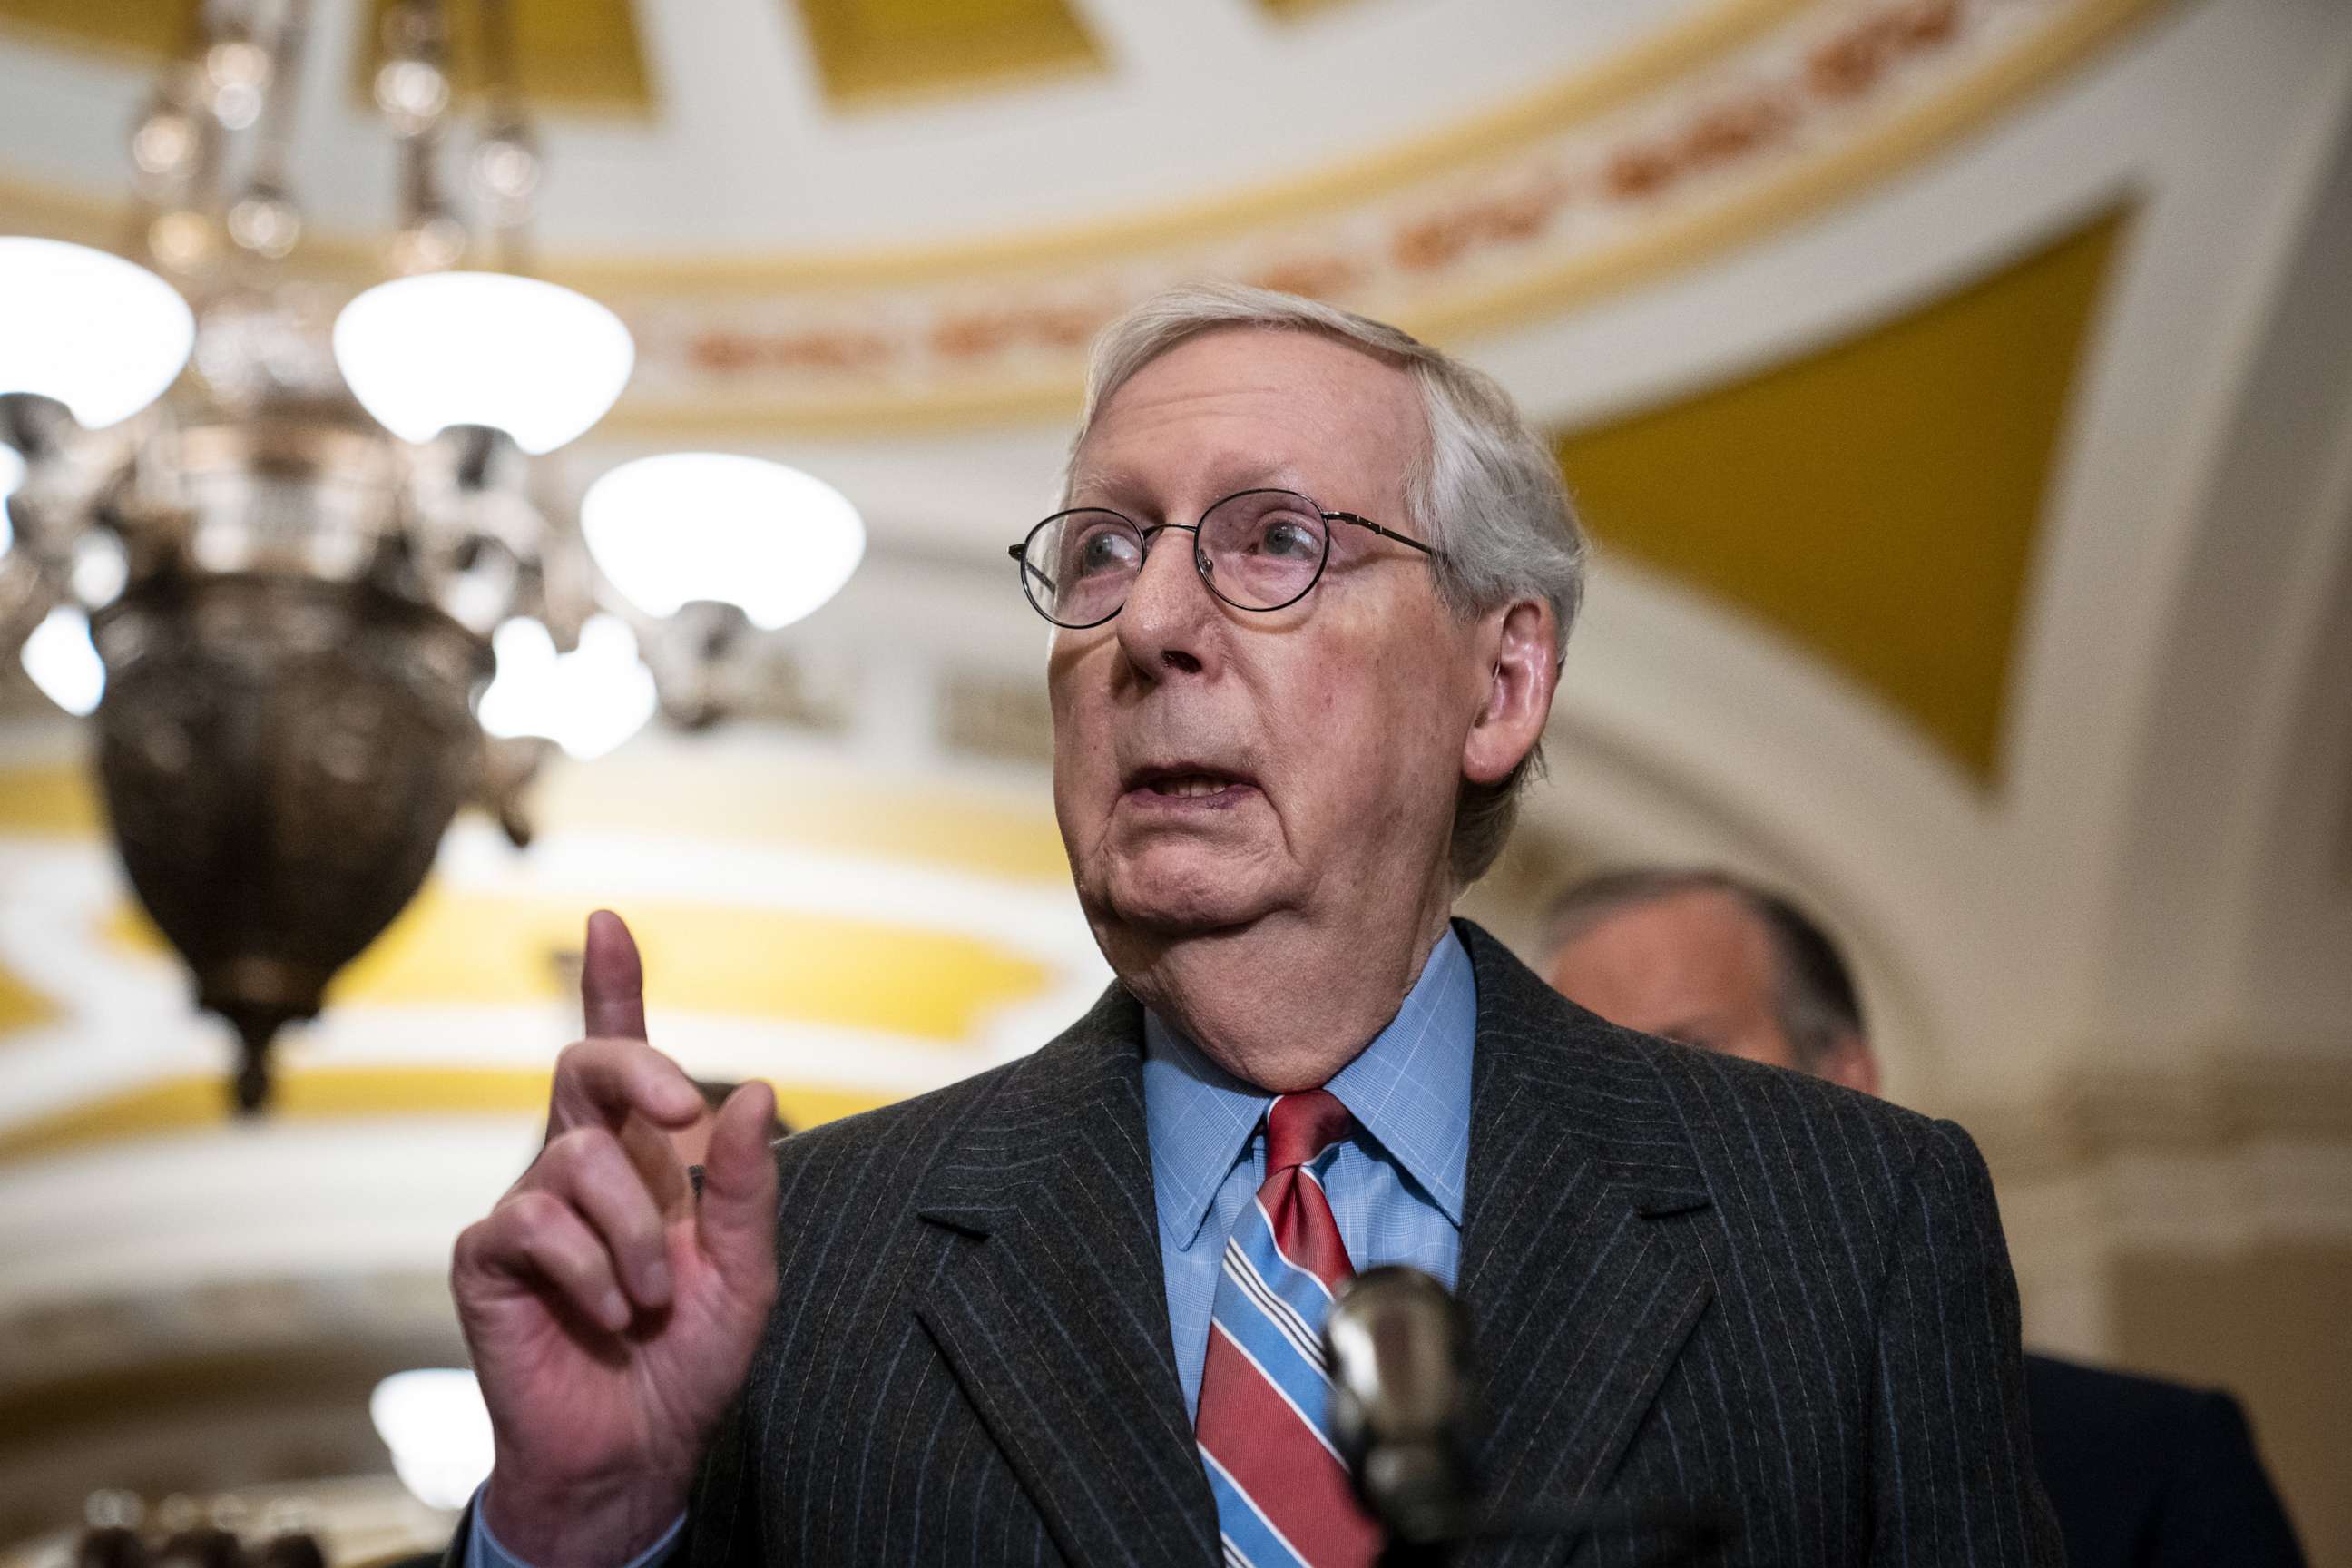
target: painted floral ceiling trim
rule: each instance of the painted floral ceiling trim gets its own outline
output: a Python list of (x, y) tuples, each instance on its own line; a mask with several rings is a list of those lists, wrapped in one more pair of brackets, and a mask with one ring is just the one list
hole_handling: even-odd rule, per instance
[(754, 262), (664, 277), (643, 268), (555, 269), (614, 304), (639, 337), (641, 367), (614, 421), (625, 427), (842, 426), (1059, 407), (1075, 401), (1086, 343), (1101, 324), (1152, 289), (1192, 277), (1229, 277), (1314, 295), (1443, 337), (1553, 311), (1578, 299), (1692, 260), (1847, 195), (1947, 142), (2102, 44), (2157, 0), (1835, 0), (1804, 8), (1696, 69), (1603, 110), (1341, 205), (1128, 247), (1117, 242), (1013, 250), (938, 271), (900, 259), (866, 285), (790, 268), (771, 282)]
[[(637, 337), (638, 372), (606, 427), (623, 433), (851, 430), (1063, 411), (1076, 402), (1086, 343), (1100, 325), (1149, 291), (1188, 278), (1231, 277), (1325, 298), (1442, 339), (1553, 315), (1578, 301), (1692, 264), (1892, 178), (2084, 60), (2169, 0), (1727, 0), (1664, 36), (1478, 120), (1283, 184), (1106, 217), (1080, 228), (891, 251), (595, 258), (549, 253), (544, 270), (613, 304)], [(0, 193), (0, 219), (104, 242), (116, 207)], [(331, 237), (297, 255), (338, 296), (374, 279), (376, 245)]]

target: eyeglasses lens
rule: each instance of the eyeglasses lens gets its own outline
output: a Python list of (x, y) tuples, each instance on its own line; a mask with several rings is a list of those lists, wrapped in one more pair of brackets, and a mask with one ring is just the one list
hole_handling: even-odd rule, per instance
[(1024, 554), (1029, 592), (1052, 620), (1069, 626), (1091, 625), (1115, 615), (1140, 568), (1145, 548), (1139, 531), (1125, 518), (1108, 511), (1079, 510), (1051, 519), (1035, 531)]
[[(1275, 609), (1297, 601), (1312, 587), (1322, 569), (1328, 545), (1328, 528), (1313, 501), (1289, 491), (1262, 489), (1242, 492), (1217, 503), (1202, 520), (1191, 545), (1211, 588), (1227, 602), (1247, 609)], [(1023, 552), (1024, 581), (1030, 596), (1049, 619), (1067, 626), (1087, 626), (1108, 620), (1121, 608), (1144, 561), (1147, 545), (1141, 531), (1125, 517), (1107, 510), (1079, 510), (1049, 519), (1034, 531)]]
[(1328, 546), (1328, 527), (1313, 501), (1289, 491), (1248, 490), (1218, 503), (1202, 521), (1199, 546), (1210, 563), (1210, 584), (1221, 596), (1244, 608), (1272, 609), (1292, 603), (1308, 592), (1322, 569)]

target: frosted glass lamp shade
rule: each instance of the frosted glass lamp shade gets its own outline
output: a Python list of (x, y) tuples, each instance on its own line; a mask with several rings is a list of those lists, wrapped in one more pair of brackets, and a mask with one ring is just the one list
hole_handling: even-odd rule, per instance
[(583, 626), (574, 653), (559, 655), (546, 628), (540, 622), (520, 617), (502, 624), (492, 636), (496, 675), (479, 700), (478, 718), (485, 731), (498, 737), (540, 736), (553, 742), (576, 760), (592, 761), (623, 744), (653, 717), (659, 699), (651, 673), (639, 659), (636, 640), (625, 623), (610, 615), (598, 615)]
[(26, 638), (20, 652), (20, 663), (36, 686), (57, 706), (75, 717), (85, 717), (96, 710), (104, 694), (106, 668), (93, 643), (87, 614), (76, 605), (55, 606)]
[(461, 1509), (494, 1467), (494, 1441), (492, 1426), (474, 1373), (458, 1369), (420, 1369), (395, 1373), (380, 1382), (369, 1401), (371, 1420), (392, 1456), (395, 1473), (411, 1494), (429, 1508), (451, 1511)]
[(503, 431), (527, 454), (541, 455), (577, 438), (608, 411), (625, 386), (634, 363), (634, 342), (617, 315), (587, 296), (539, 279), (489, 272), (440, 272), (396, 279), (360, 293), (340, 313), (331, 334), (337, 364), (352, 392), (375, 420), (404, 440), (422, 444), (454, 426), (482, 426)]
[(194, 342), (194, 315), (177, 291), (162, 278), (129, 261), (90, 247), (43, 238), (0, 237), (0, 393), (35, 393), (63, 404), (85, 429), (110, 426), (147, 407), (167, 389), (187, 363)]
[(678, 452), (622, 464), (596, 479), (583, 499), (580, 515), (583, 535), (600, 568), (625, 597), (652, 615), (669, 616), (692, 600), (737, 605), (755, 626), (771, 631), (812, 614), (842, 589), (862, 559), (866, 533), (856, 508), (833, 486), (789, 466), (739, 455)]

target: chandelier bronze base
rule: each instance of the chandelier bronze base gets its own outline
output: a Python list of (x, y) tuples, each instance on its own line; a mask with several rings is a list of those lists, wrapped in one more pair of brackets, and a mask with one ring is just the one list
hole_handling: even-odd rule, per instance
[(137, 584), (92, 620), (109, 679), (98, 716), (99, 771), (121, 858), (142, 905), (194, 975), (198, 1005), (234, 1026), (243, 1050), (234, 1094), (241, 1110), (259, 1110), (269, 1093), (268, 1049), (285, 1024), (315, 1016), (330, 980), (383, 931), (423, 883), (446, 827), (478, 781), (483, 748), (470, 700), (492, 670), (488, 643), (440, 613), (371, 584), (248, 574), (212, 576), (166, 573)]

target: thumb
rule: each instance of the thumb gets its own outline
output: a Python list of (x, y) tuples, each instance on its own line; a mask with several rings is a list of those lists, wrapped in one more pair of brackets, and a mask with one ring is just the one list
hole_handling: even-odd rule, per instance
[(599, 910), (588, 916), (581, 979), (586, 1037), (593, 1038), (624, 1038), (645, 1041), (647, 1036), (642, 993), (642, 965), (634, 939), (623, 920), (610, 910)]
[(775, 1112), (774, 1092), (766, 1083), (752, 1081), (740, 1085), (723, 1103), (713, 1124), (706, 1156), (698, 1212), (699, 1243), (724, 1281), (736, 1291), (763, 1292), (772, 1288), (775, 1265), (777, 1172), (770, 1141)]

